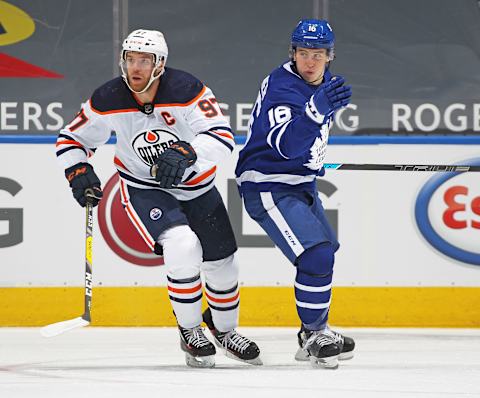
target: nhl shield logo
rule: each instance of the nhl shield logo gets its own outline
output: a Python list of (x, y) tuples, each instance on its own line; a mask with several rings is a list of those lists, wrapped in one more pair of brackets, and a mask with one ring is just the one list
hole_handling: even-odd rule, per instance
[(170, 131), (158, 129), (151, 129), (153, 130), (142, 131), (135, 136), (132, 141), (132, 147), (137, 155), (143, 162), (149, 166), (152, 166), (157, 158), (162, 153), (174, 142), (180, 139)]
[(150, 211), (150, 218), (155, 221), (159, 219), (162, 215), (163, 213), (161, 209), (157, 208), (152, 208)]
[(152, 114), (154, 109), (153, 104), (149, 103), (145, 103), (143, 107), (143, 110), (146, 115), (148, 115)]

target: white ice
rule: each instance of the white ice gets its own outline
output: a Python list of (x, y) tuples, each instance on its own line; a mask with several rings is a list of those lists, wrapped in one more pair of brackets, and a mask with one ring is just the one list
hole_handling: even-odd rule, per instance
[(309, 363), (300, 363), (293, 360), (296, 349), (296, 328), (239, 328), (240, 332), (256, 341), (262, 350), (263, 367), (256, 367), (231, 360), (217, 352), (215, 369), (193, 369), (186, 366), (179, 345), (177, 330), (173, 328), (109, 328), (87, 327), (48, 339), (40, 336), (39, 328), (0, 328), (0, 398), (37, 398), (50, 397), (77, 398), (116, 397), (219, 398), (286, 397), (290, 398), (317, 397), (327, 398), (426, 397), (480, 397), (480, 329), (336, 329), (355, 338), (357, 346), (353, 360), (342, 361), (338, 370), (312, 369)]

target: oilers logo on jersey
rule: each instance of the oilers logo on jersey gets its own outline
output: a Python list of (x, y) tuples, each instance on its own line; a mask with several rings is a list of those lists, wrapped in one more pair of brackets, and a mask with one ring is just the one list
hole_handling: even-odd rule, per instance
[(174, 142), (179, 140), (178, 136), (169, 131), (161, 129), (154, 129), (152, 130), (143, 131), (134, 136), (131, 144), (134, 151), (143, 162), (149, 166), (152, 166), (157, 157), (162, 153)]

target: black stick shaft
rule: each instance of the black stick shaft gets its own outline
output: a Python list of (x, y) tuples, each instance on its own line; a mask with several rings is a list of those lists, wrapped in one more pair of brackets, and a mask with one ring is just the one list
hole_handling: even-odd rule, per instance
[(91, 322), (91, 310), (92, 290), (93, 286), (92, 273), (92, 258), (93, 228), (93, 207), (91, 202), (87, 200), (86, 209), (86, 232), (85, 241), (86, 245), (85, 250), (85, 311), (82, 317), (85, 321)]
[(355, 164), (333, 163), (325, 163), (324, 165), (325, 169), (338, 170), (354, 170), (385, 171), (416, 171), (423, 172), (421, 171), (432, 172), (480, 172), (480, 166), (466, 165), (426, 165), (404, 164)]

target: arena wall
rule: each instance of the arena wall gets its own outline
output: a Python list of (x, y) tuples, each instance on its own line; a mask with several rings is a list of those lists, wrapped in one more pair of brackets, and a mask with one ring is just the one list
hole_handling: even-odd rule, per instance
[[(378, 171), (340, 171), (329, 171), (318, 183), (319, 194), (332, 224), (337, 231), (341, 245), (336, 257), (331, 323), (344, 326), (397, 326), (480, 327), (480, 190), (477, 173), (386, 172)], [(34, 143), (4, 143), (0, 145), (0, 251), (2, 272), (0, 278), (0, 326), (34, 326), (74, 317), (82, 314), (84, 274), (84, 211), (74, 201), (62, 171), (56, 162), (53, 140), (47, 137)], [(113, 159), (114, 145), (106, 145), (98, 150), (92, 161), (104, 185), (109, 186), (103, 205), (95, 210), (93, 250), (93, 325), (174, 325), (166, 288), (165, 268), (162, 259), (148, 252), (126, 218), (121, 218)], [(241, 145), (237, 145), (234, 155), (218, 169), (217, 185), (228, 206), (239, 244), (241, 295), (241, 325), (296, 326), (293, 286), (294, 268), (243, 210), (233, 179), (236, 160)], [(356, 145), (337, 140), (341, 145), (329, 146), (327, 162), (410, 164), (480, 164), (479, 145), (371, 144)]]

